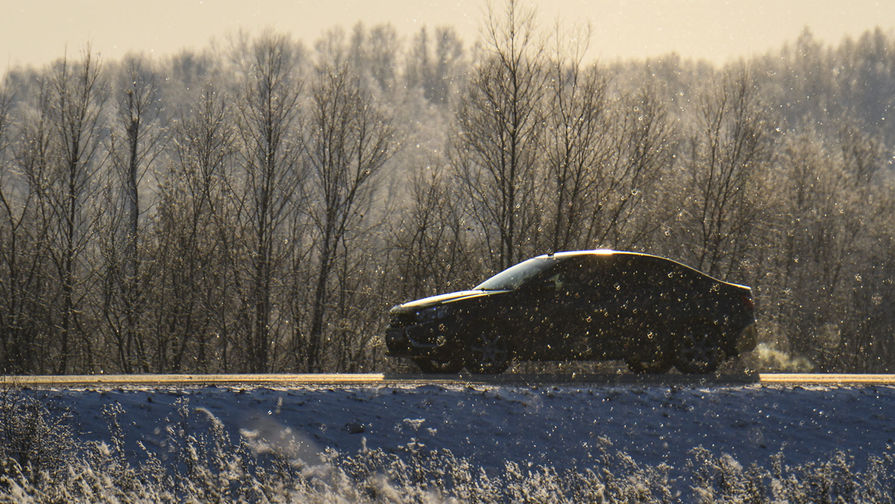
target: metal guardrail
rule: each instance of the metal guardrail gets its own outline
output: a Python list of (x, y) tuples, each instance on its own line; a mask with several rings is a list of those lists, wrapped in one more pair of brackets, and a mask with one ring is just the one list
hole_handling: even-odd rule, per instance
[(214, 375), (178, 374), (21, 376), (0, 376), (0, 387), (144, 386), (272, 385), (277, 386), (333, 385), (408, 385), (431, 384), (482, 384), (531, 386), (544, 385), (584, 385), (699, 386), (718, 386), (751, 384), (774, 385), (895, 385), (895, 374), (812, 374), (790, 373), (745, 373), (725, 375), (687, 375), (677, 374), (655, 375), (637, 375), (628, 373), (608, 374), (516, 374), (486, 375), (464, 374), (440, 375), (369, 373), (365, 374), (218, 374)]

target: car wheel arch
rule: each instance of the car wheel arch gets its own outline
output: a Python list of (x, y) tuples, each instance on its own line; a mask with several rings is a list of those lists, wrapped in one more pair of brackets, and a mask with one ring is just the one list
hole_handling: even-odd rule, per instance
[(709, 319), (701, 319), (690, 323), (678, 330), (674, 339), (674, 364), (681, 372), (700, 374), (714, 372), (727, 355), (725, 348), (722, 329), (716, 322)]
[(513, 362), (516, 352), (512, 341), (506, 328), (498, 324), (487, 324), (469, 332), (465, 339), (463, 353), (467, 369), (471, 372), (489, 374), (498, 374), (506, 370)]

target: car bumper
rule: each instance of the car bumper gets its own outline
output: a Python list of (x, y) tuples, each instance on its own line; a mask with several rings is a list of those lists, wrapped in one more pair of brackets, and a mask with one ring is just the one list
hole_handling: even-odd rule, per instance
[(753, 350), (757, 344), (757, 333), (756, 324), (752, 323), (743, 330), (739, 335), (736, 342), (736, 348), (738, 355)]
[(442, 325), (434, 323), (429, 324), (421, 324), (402, 327), (389, 327), (386, 331), (386, 345), (388, 350), (387, 355), (394, 357), (411, 357), (434, 356), (443, 352), (447, 342)]

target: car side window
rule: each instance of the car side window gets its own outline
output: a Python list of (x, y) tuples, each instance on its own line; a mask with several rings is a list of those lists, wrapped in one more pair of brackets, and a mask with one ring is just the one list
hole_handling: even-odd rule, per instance
[(691, 270), (682, 267), (678, 267), (671, 278), (672, 283), (670, 289), (674, 294), (676, 300), (681, 301), (693, 296), (698, 290), (702, 283), (699, 274)]
[(649, 281), (648, 272), (644, 270), (644, 266), (640, 261), (632, 260), (624, 261), (624, 266), (621, 270), (619, 278), (616, 287), (617, 292), (627, 300), (636, 299), (644, 293), (649, 288)]
[(674, 263), (656, 258), (646, 258), (643, 265), (643, 282), (640, 287), (641, 294), (645, 300), (667, 299), (672, 297), (673, 285), (679, 282), (679, 270)]
[(596, 257), (591, 268), (591, 278), (589, 282), (589, 286), (595, 298), (602, 301), (607, 301), (617, 299), (620, 293), (626, 286), (628, 273), (625, 262), (616, 256), (606, 256), (604, 257)]
[(543, 278), (533, 286), (534, 290), (547, 297), (554, 296), (557, 300), (576, 299), (586, 295), (590, 289), (589, 282), (592, 277), (591, 268), (586, 262), (576, 259), (570, 259), (562, 263), (556, 268), (545, 274)]
[(566, 283), (564, 286), (564, 291), (565, 295), (575, 298), (584, 297), (592, 297), (592, 292), (591, 281), (595, 274), (594, 266), (593, 262), (585, 259), (577, 262), (572, 269), (566, 270)]
[(541, 297), (548, 297), (553, 296), (557, 289), (562, 283), (558, 266), (547, 271), (543, 272), (525, 284), (524, 288), (528, 295), (533, 295)]
[(608, 258), (606, 264), (596, 283), (599, 295), (603, 300), (619, 304), (623, 304), (633, 301), (644, 299), (656, 290), (657, 276), (661, 276), (661, 272), (657, 269), (655, 264), (646, 257), (634, 256), (613, 256)]

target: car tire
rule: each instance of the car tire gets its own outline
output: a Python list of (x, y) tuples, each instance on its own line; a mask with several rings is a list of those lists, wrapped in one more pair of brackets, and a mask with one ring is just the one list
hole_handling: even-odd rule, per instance
[(492, 330), (483, 332), (469, 342), (466, 351), (466, 368), (471, 372), (485, 374), (499, 374), (509, 368), (512, 358), (511, 350), (508, 344), (507, 339), (501, 332)]
[(413, 360), (423, 373), (430, 374), (450, 374), (459, 372), (463, 367), (463, 362), (451, 360), (449, 361), (440, 361), (427, 358), (415, 358)]
[(647, 336), (637, 347), (632, 349), (625, 360), (628, 367), (632, 372), (639, 374), (659, 374), (668, 372), (673, 365), (672, 353), (657, 333), (651, 332)]
[(708, 329), (703, 325), (681, 335), (677, 342), (674, 362), (677, 369), (684, 373), (691, 374), (705, 374), (715, 372), (723, 360), (724, 354), (718, 343), (720, 339), (715, 332)]

